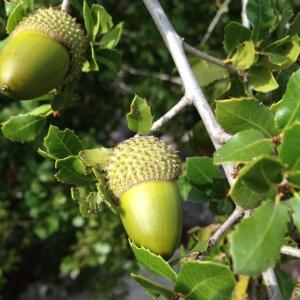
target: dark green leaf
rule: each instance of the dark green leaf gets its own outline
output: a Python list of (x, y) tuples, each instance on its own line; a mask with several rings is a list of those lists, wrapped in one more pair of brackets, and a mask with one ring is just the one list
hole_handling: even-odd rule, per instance
[(256, 100), (252, 98), (233, 98), (228, 100), (216, 101), (216, 112), (217, 118), (221, 125), (224, 129), (231, 133), (236, 133), (243, 130), (252, 129), (259, 130), (269, 137), (277, 134), (278, 132), (275, 126), (273, 114), (267, 107), (260, 103)]
[(219, 172), (218, 168), (217, 167), (213, 165), (213, 162), (211, 158), (207, 157), (189, 157), (186, 162), (187, 164), (187, 176), (190, 182), (197, 185), (202, 185), (208, 183), (212, 183), (213, 179), (218, 176)]
[(94, 179), (92, 176), (87, 174), (84, 165), (78, 157), (74, 156), (70, 156), (63, 159), (56, 160), (55, 167), (59, 169), (58, 173), (54, 176), (58, 179), (57, 180), (64, 183), (80, 185), (88, 185), (92, 183), (93, 183)]
[(83, 150), (83, 145), (79, 137), (75, 135), (73, 131), (69, 129), (61, 130), (57, 127), (51, 125), (49, 129), (48, 133), (44, 140), (44, 145), (47, 151), (53, 156), (58, 159), (67, 157), (71, 155), (77, 155), (79, 151)]
[(240, 23), (236, 22), (230, 22), (225, 28), (224, 41), (223, 43), (225, 51), (230, 54), (233, 50), (234, 51), (237, 46), (243, 42), (249, 40), (251, 36), (251, 31), (247, 28), (241, 25)]
[(287, 31), (291, 34), (296, 34), (300, 35), (300, 12), (298, 12), (290, 26), (289, 30)]
[(273, 192), (272, 188), (274, 188), (276, 184), (280, 183), (282, 179), (282, 175), (281, 174), (283, 167), (280, 162), (270, 157), (259, 157), (253, 162), (247, 165), (241, 170), (230, 191), (230, 195), (235, 203), (246, 209), (253, 208), (257, 206), (259, 202), (268, 199), (268, 194)]
[(22, 2), (21, 2), (17, 4), (11, 12), (9, 16), (7, 21), (6, 30), (8, 34), (12, 33), (12, 32), (22, 18), (24, 17), (25, 13), (24, 7)]
[(75, 85), (73, 84), (67, 84), (69, 85), (65, 86), (59, 94), (55, 96), (52, 102), (52, 108), (55, 110), (63, 110), (72, 106), (73, 106), (74, 102), (79, 98), (75, 95), (74, 91)]
[(176, 282), (176, 274), (174, 271), (166, 261), (160, 256), (153, 253), (149, 250), (142, 247), (138, 247), (131, 242), (130, 241), (130, 245), (139, 264), (152, 273), (153, 273)]
[(141, 133), (149, 131), (151, 128), (153, 120), (153, 117), (151, 113), (151, 110), (146, 100), (139, 97), (136, 94), (131, 104), (130, 111), (127, 115), (128, 128), (133, 131), (136, 132)]
[(246, 163), (252, 161), (259, 156), (264, 155), (271, 155), (273, 151), (273, 145), (271, 141), (265, 137), (261, 131), (251, 129), (249, 130), (243, 131), (236, 134), (224, 145), (214, 153), (214, 164), (220, 164), (233, 162), (240, 163)]
[(247, 4), (247, 8), (246, 9), (249, 20), (253, 27), (252, 38), (254, 41), (258, 41), (264, 38), (266, 34), (270, 31), (275, 21), (275, 16), (271, 5), (269, 0), (249, 0)]
[(293, 197), (287, 201), (288, 206), (291, 208), (292, 212), (292, 216), (293, 222), (295, 225), (299, 233), (300, 233), (300, 198), (296, 197)]
[(300, 88), (300, 69), (297, 70), (297, 71), (292, 74), (287, 85), (286, 91), (285, 92), (281, 101), (274, 105), (273, 107), (276, 111), (275, 116), (275, 121), (278, 127), (281, 128), (285, 127), (285, 126), (289, 121), (289, 120), (292, 116), (299, 102)]
[(105, 65), (109, 68), (114, 72), (116, 72), (120, 69), (121, 63), (121, 53), (114, 49), (97, 49), (96, 54), (97, 61), (101, 66), (101, 64)]
[(271, 200), (264, 202), (263, 205), (256, 209), (252, 216), (247, 219), (242, 220), (240, 224), (237, 225), (230, 237), (230, 251), (233, 261), (234, 272), (255, 276), (258, 275), (269, 267), (273, 266), (280, 255), (280, 248), (284, 241), (284, 236), (287, 230), (288, 214), (288, 207), (283, 203), (275, 203)]
[(290, 278), (288, 274), (283, 271), (279, 269), (278, 268), (275, 272), (279, 288), (282, 296), (282, 300), (291, 300), (292, 294), (293, 289), (294, 285), (292, 278)]
[(3, 135), (7, 138), (13, 141), (20, 142), (26, 142), (34, 140), (37, 135), (42, 129), (45, 122), (45, 116), (35, 115), (26, 114), (26, 115), (21, 114), (16, 116), (11, 117), (10, 119), (3, 123), (2, 130)]
[(149, 279), (144, 277), (140, 275), (131, 273), (130, 276), (131, 274), (132, 279), (139, 283), (145, 290), (146, 288), (147, 293), (151, 296), (156, 298), (160, 296), (161, 295), (165, 297), (166, 299), (171, 300), (175, 296), (175, 292), (161, 285), (149, 280)]
[(209, 261), (204, 262), (196, 261), (191, 261), (183, 264), (178, 276), (176, 283), (175, 291), (184, 295), (184, 299), (189, 300), (228, 300), (232, 299), (232, 294), (235, 283), (233, 274), (227, 266)]
[(248, 80), (250, 87), (254, 90), (258, 92), (267, 93), (274, 90), (278, 88), (278, 84), (275, 79), (272, 73), (268, 68), (262, 67), (254, 67), (249, 70), (248, 75)]

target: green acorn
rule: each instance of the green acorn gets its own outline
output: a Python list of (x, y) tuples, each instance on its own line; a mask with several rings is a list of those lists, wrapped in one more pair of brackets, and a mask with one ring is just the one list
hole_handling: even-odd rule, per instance
[(64, 11), (52, 8), (38, 10), (23, 19), (14, 30), (11, 34), (8, 41), (2, 50), (0, 56), (0, 92), (17, 99), (30, 99), (38, 97), (50, 91), (55, 88), (60, 88), (64, 85), (70, 82), (79, 75), (84, 59), (84, 54), (87, 44), (87, 40), (83, 31), (73, 18)]
[(120, 143), (114, 150), (107, 167), (108, 184), (113, 193), (119, 198), (119, 208), (121, 219), (126, 231), (132, 242), (166, 258), (172, 256), (181, 238), (182, 224), (182, 205), (179, 191), (176, 182), (180, 172), (180, 161), (178, 156), (167, 144), (152, 136), (138, 136)]

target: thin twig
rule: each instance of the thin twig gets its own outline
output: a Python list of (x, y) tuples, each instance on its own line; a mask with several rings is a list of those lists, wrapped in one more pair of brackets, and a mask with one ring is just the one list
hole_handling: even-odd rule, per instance
[(241, 207), (237, 206), (236, 207), (235, 209), (232, 213), (227, 219), (215, 232), (211, 237), (209, 241), (209, 248), (210, 248), (214, 247), (217, 242), (220, 238), (235, 222), (243, 217), (244, 213), (244, 211)]
[(282, 246), (280, 251), (282, 252), (280, 253), (287, 255), (295, 257), (300, 258), (300, 249), (288, 246)]
[(230, 216), (227, 219), (214, 233), (210, 238), (209, 240), (207, 249), (203, 252), (193, 252), (187, 255), (184, 259), (185, 260), (203, 259), (216, 244), (218, 241), (227, 230), (232, 227), (233, 224), (237, 221), (242, 218), (244, 214), (244, 210), (241, 207), (237, 206)]
[(247, 4), (248, 0), (241, 0), (242, 2), (242, 10), (241, 15), (243, 27), (244, 26), (248, 28), (250, 28), (250, 24), (249, 20), (247, 16), (246, 7), (247, 9)]
[(70, 5), (70, 0), (63, 0), (61, 6), (61, 10), (63, 10), (67, 12), (69, 11)]
[(183, 109), (187, 106), (191, 104), (191, 102), (188, 98), (184, 97), (175, 105), (164, 115), (156, 121), (153, 124), (151, 128), (151, 132), (153, 132), (157, 130), (162, 126), (168, 122), (175, 116)]
[(212, 110), (201, 89), (199, 86), (190, 66), (184, 51), (182, 41), (169, 21), (158, 0), (143, 0), (151, 15), (170, 53), (171, 54), (183, 83), (186, 98), (191, 99), (201, 117), (211, 139), (216, 148), (218, 148), (222, 145), (220, 142), (220, 135), (228, 135), (221, 127), (217, 121)]
[(269, 268), (262, 274), (264, 283), (265, 283), (267, 290), (269, 298), (269, 300), (282, 300), (282, 297), (279, 289), (278, 286), (277, 280), (273, 268)]
[(201, 45), (204, 45), (208, 40), (215, 27), (219, 21), (221, 17), (227, 10), (228, 6), (231, 1), (232, 0), (225, 0), (223, 4), (221, 5), (216, 14), (209, 25), (209, 26), (201, 42)]
[(237, 71), (235, 69), (232, 65), (226, 64), (222, 60), (209, 55), (189, 45), (185, 42), (183, 42), (183, 45), (186, 52), (202, 59), (216, 65), (226, 69), (228, 71), (232, 73)]
[(148, 70), (142, 70), (134, 68), (128, 65), (124, 64), (123, 66), (122, 64), (122, 69), (130, 74), (135, 75), (149, 77), (156, 78), (162, 81), (167, 81), (178, 85), (182, 85), (182, 81), (181, 81), (180, 77), (173, 77), (167, 74), (160, 73), (147, 71)]

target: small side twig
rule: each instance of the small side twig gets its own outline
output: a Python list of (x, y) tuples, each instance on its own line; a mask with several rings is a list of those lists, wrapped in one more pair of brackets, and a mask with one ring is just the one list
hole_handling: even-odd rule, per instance
[(288, 246), (282, 246), (280, 251), (282, 252), (280, 253), (287, 255), (295, 257), (300, 258), (300, 249)]
[(184, 108), (187, 106), (192, 104), (192, 103), (186, 96), (182, 97), (180, 101), (176, 104), (164, 115), (156, 121), (153, 124), (150, 132), (153, 132), (157, 130), (162, 126), (168, 122), (175, 116)]
[(224, 63), (222, 60), (209, 55), (191, 46), (185, 42), (183, 42), (183, 46), (185, 51), (190, 54), (194, 56), (204, 60), (221, 67), (224, 68), (231, 73), (236, 72), (235, 68), (231, 65)]
[(263, 272), (262, 274), (264, 283), (266, 286), (269, 298), (269, 300), (282, 300), (282, 298), (278, 285), (274, 270), (272, 269), (274, 268), (270, 268)]
[(235, 210), (232, 213), (227, 219), (214, 233), (210, 238), (208, 244), (208, 246), (205, 252), (193, 252), (187, 255), (184, 259), (191, 260), (198, 259), (202, 259), (209, 253), (210, 249), (214, 247), (223, 234), (237, 221), (242, 218), (244, 214), (244, 210), (240, 207), (236, 206)]
[(63, 0), (61, 6), (61, 10), (68, 12), (70, 7), (70, 0)]
[(222, 235), (238, 220), (242, 218), (244, 214), (244, 210), (240, 207), (238, 206), (237, 205), (235, 209), (232, 213), (227, 219), (215, 232), (211, 237), (209, 241), (209, 249), (215, 246), (215, 245)]
[(201, 45), (203, 45), (207, 42), (211, 35), (215, 27), (219, 21), (221, 17), (226, 11), (231, 0), (225, 0), (223, 4), (221, 5), (216, 14), (209, 25), (209, 26), (201, 42)]

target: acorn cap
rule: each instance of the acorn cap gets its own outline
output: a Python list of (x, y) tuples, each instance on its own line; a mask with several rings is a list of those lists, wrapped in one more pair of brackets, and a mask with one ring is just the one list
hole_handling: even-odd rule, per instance
[(155, 181), (173, 181), (177, 179), (180, 173), (180, 159), (174, 150), (164, 142), (153, 136), (137, 136), (123, 142), (116, 146), (106, 168), (110, 188), (115, 195), (119, 197), (132, 187), (144, 182)]
[(43, 8), (37, 10), (33, 13), (23, 19), (13, 31), (12, 35), (28, 30), (35, 30), (40, 31), (48, 35), (67, 49), (70, 55), (71, 64), (63, 83), (64, 84), (71, 82), (73, 79), (77, 77), (81, 70), (84, 60), (84, 53), (87, 47), (87, 39), (82, 29), (80, 24), (76, 23), (76, 20), (64, 11), (53, 8)]

